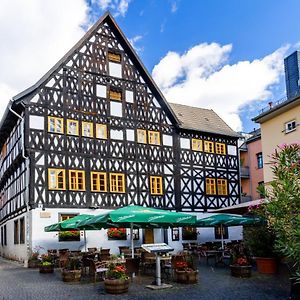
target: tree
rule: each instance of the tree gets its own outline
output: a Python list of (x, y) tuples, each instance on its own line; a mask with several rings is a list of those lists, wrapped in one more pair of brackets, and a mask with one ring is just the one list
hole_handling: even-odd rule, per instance
[(300, 143), (295, 143), (290, 145), (285, 144), (276, 149), (272, 156), (272, 170), (274, 175), (274, 179), (271, 183), (271, 187), (267, 189), (266, 196), (268, 201), (265, 207), (266, 216), (268, 223), (275, 232), (275, 249), (280, 253), (287, 258), (291, 265), (293, 275), (297, 282), (300, 282)]

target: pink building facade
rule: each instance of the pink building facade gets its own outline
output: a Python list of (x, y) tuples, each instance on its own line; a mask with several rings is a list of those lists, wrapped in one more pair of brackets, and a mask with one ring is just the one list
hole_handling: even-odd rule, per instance
[(263, 162), (262, 147), (260, 129), (250, 132), (250, 137), (246, 139), (244, 143), (240, 146), (241, 180), (241, 188), (242, 202), (247, 202), (252, 200), (256, 200), (262, 198), (260, 194), (257, 190), (259, 186), (264, 184), (263, 167)]

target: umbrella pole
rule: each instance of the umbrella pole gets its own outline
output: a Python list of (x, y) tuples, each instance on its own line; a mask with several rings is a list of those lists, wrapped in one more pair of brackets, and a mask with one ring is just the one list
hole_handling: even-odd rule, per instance
[(130, 230), (131, 242), (132, 258), (134, 258), (134, 247), (133, 232), (133, 223), (130, 223)]
[(86, 246), (86, 231), (84, 228), (84, 245), (85, 253), (87, 251)]
[(221, 224), (221, 236), (222, 250), (224, 249), (224, 244), (223, 231), (223, 224)]

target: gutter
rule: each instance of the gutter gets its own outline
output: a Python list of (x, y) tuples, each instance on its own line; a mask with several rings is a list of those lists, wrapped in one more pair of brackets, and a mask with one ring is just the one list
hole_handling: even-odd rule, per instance
[[(29, 218), (30, 220), (29, 207), (29, 180), (30, 176), (29, 167), (29, 163), (30, 161), (28, 156), (26, 156), (25, 151), (25, 123), (24, 118), (11, 108), (14, 101), (10, 100), (7, 111), (9, 111), (19, 118), (21, 121), (21, 132), (23, 133), (21, 138), (23, 147), (22, 148), (22, 157), (25, 161), (25, 188), (24, 195), (26, 207), (26, 257), (24, 263), (24, 267), (28, 268), (28, 260), (30, 256), (31, 252), (30, 245), (30, 225)], [(23, 101), (22, 104), (24, 106)]]

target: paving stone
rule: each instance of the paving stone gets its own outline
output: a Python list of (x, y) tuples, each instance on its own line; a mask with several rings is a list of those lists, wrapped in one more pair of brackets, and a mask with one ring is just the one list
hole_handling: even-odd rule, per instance
[(273, 299), (280, 300), (286, 300), (289, 296), (289, 285), (288, 274), (283, 271), (276, 275), (263, 275), (254, 271), (251, 278), (237, 278), (230, 276), (230, 269), (223, 267), (214, 268), (203, 264), (199, 264), (199, 279), (198, 284), (186, 285), (170, 282), (174, 286), (170, 289), (160, 290), (150, 290), (145, 287), (153, 282), (153, 278), (151, 276), (139, 278), (135, 278), (134, 282), (130, 284), (129, 292), (121, 295), (110, 295), (105, 293), (103, 282), (93, 283), (93, 279), (90, 281), (85, 278), (81, 283), (74, 284), (64, 283), (61, 279), (61, 275), (59, 269), (55, 269), (54, 274), (40, 274), (37, 269), (27, 269), (16, 263), (0, 258), (0, 300), (97, 300), (115, 299), (134, 300), (142, 299), (145, 300), (157, 299), (162, 300), (219, 300), (269, 300)]

